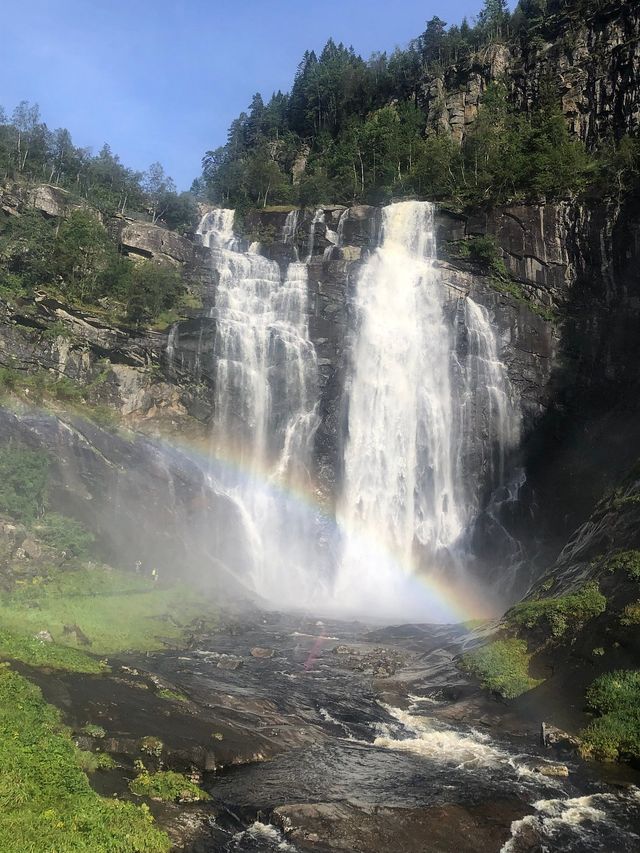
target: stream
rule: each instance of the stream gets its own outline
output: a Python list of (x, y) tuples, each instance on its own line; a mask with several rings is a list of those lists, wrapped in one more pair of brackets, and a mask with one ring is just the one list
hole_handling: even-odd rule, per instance
[(212, 797), (206, 836), (191, 851), (308, 851), (504, 851), (634, 851), (640, 849), (640, 791), (631, 776), (603, 782), (600, 773), (575, 757), (539, 747), (539, 721), (520, 719), (505, 705), (485, 698), (462, 676), (452, 661), (471, 638), (459, 627), (412, 625), (381, 629), (357, 623), (320, 622), (307, 615), (265, 614), (198, 638), (197, 651), (164, 653), (153, 658), (154, 670), (184, 691), (195, 702), (214, 711), (220, 722), (264, 737), (268, 751), (204, 774), (204, 786)]

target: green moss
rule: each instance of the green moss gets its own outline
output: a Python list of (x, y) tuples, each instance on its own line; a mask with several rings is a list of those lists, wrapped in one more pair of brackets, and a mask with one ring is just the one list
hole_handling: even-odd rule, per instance
[(129, 785), (132, 792), (137, 795), (165, 801), (180, 801), (195, 802), (209, 799), (208, 794), (182, 774), (170, 771), (162, 771), (154, 773), (143, 771)]
[(618, 670), (606, 674), (595, 680), (586, 692), (587, 706), (600, 717), (595, 720), (580, 733), (583, 743), (582, 751), (585, 756), (608, 760), (640, 757), (640, 670)]
[(497, 692), (505, 698), (514, 698), (543, 682), (530, 677), (529, 672), (530, 655), (525, 641), (511, 638), (494, 641), (464, 656), (462, 660), (463, 668), (478, 677), (484, 687)]
[(612, 503), (615, 510), (619, 512), (635, 507), (640, 506), (640, 494), (623, 494), (619, 488), (614, 494)]
[(186, 702), (188, 701), (188, 697), (184, 694), (178, 691), (162, 688), (157, 691), (156, 695), (160, 697), (169, 701)]
[(618, 552), (608, 559), (605, 565), (605, 570), (612, 574), (618, 571), (623, 571), (627, 573), (630, 578), (637, 581), (640, 580), (640, 550), (627, 550)]
[(2, 667), (0, 671), (0, 767), (0, 849), (5, 853), (121, 853), (167, 853), (170, 847), (168, 837), (155, 826), (148, 809), (120, 801), (104, 799), (93, 791), (85, 774), (78, 765), (78, 752), (69, 735), (61, 725), (58, 711), (45, 703), (38, 689), (16, 673)]
[(106, 735), (106, 731), (102, 726), (94, 724), (87, 724), (82, 728), (81, 732), (89, 737), (99, 739), (103, 739)]
[(570, 629), (575, 631), (587, 621), (602, 613), (606, 608), (606, 598), (599, 590), (597, 583), (589, 582), (577, 593), (555, 598), (545, 598), (533, 601), (522, 602), (511, 609), (506, 615), (507, 623), (514, 628), (541, 628), (549, 631), (550, 635), (555, 638), (561, 637)]

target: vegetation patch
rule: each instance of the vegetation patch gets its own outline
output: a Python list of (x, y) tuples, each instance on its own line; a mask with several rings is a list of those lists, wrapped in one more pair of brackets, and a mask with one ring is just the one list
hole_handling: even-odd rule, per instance
[(157, 691), (156, 695), (166, 700), (171, 701), (184, 702), (188, 702), (188, 697), (184, 694), (178, 691), (162, 688)]
[[(0, 628), (0, 658), (20, 661), (32, 666), (91, 674), (97, 674), (106, 671), (106, 663), (78, 649), (43, 639), (34, 634), (26, 633), (23, 625), (21, 629), (14, 632)], [(38, 620), (35, 613), (34, 623), (42, 625), (42, 621)], [(0, 623), (4, 624), (4, 619), (0, 607)]]
[(37, 536), (48, 545), (68, 556), (86, 560), (90, 554), (95, 538), (81, 523), (72, 518), (56, 513), (47, 513), (42, 520), (33, 529)]
[(640, 624), (640, 600), (626, 605), (622, 613), (620, 620), (621, 625), (628, 626), (636, 625)]
[(48, 478), (49, 458), (43, 453), (8, 445), (0, 448), (0, 510), (22, 521), (30, 522), (43, 512), (45, 504)]
[(3, 770), (0, 776), (0, 849), (5, 853), (41, 853), (48, 850), (57, 853), (167, 853), (170, 847), (169, 838), (155, 826), (147, 807), (115, 800), (104, 799), (93, 791), (85, 774), (78, 765), (78, 752), (68, 732), (62, 727), (57, 710), (45, 703), (39, 690), (25, 679), (6, 668), (0, 668), (0, 765)]
[(640, 581), (640, 550), (626, 550), (618, 552), (608, 559), (605, 565), (606, 570), (612, 574), (618, 571), (626, 572), (629, 577), (633, 580)]
[(602, 760), (615, 760), (619, 758), (640, 758), (640, 670), (618, 670), (606, 674), (596, 679), (587, 691), (586, 698), (588, 708), (600, 716), (580, 733), (583, 743), (582, 750), (584, 755)]
[[(106, 655), (125, 650), (149, 651), (161, 648), (167, 640), (178, 641), (181, 635), (180, 620), (185, 624), (202, 612), (202, 602), (185, 596), (184, 591), (177, 588), (158, 588), (151, 579), (104, 567), (94, 566), (70, 571), (60, 572), (51, 578), (19, 587), (13, 593), (0, 596), (0, 624), (4, 629), (0, 636), (12, 639), (5, 644), (0, 638), (0, 654), (38, 665), (53, 665), (88, 672), (100, 671), (99, 662), (75, 647), (78, 639), (74, 631), (65, 631), (65, 626), (78, 626), (90, 641), (92, 653)], [(32, 639), (42, 630), (49, 631), (55, 643), (43, 642)], [(165, 618), (170, 612), (172, 621)]]
[(532, 678), (529, 674), (529, 667), (531, 656), (528, 650), (526, 641), (513, 638), (494, 641), (462, 657), (462, 667), (477, 677), (485, 688), (496, 692), (505, 698), (514, 698), (539, 685), (543, 681)]
[(525, 628), (542, 628), (548, 631), (553, 638), (560, 638), (569, 630), (575, 631), (590, 619), (600, 615), (606, 608), (606, 599), (595, 582), (588, 582), (579, 592), (556, 598), (546, 598), (523, 602), (512, 608), (507, 614), (506, 618), (509, 625), (518, 629)]
[(164, 801), (194, 802), (208, 800), (210, 796), (192, 781), (182, 774), (170, 771), (160, 771), (153, 774), (143, 770), (129, 785), (130, 789), (134, 794)]

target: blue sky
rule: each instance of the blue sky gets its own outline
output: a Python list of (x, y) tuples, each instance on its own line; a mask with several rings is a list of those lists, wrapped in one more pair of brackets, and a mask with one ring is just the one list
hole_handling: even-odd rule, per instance
[(7, 5), (3, 12), (0, 103), (8, 113), (22, 99), (38, 102), (48, 127), (68, 127), (76, 144), (97, 149), (106, 141), (128, 166), (142, 170), (158, 159), (183, 190), (199, 172), (203, 152), (224, 143), (229, 122), (246, 107), (257, 90), (267, 97), (276, 89), (288, 90), (304, 49), (321, 49), (328, 37), (350, 44), (365, 57), (375, 50), (390, 50), (409, 41), (423, 30), (425, 21), (436, 14), (451, 24), (476, 14), (483, 0), (292, 0), (100, 0), (31, 0)]

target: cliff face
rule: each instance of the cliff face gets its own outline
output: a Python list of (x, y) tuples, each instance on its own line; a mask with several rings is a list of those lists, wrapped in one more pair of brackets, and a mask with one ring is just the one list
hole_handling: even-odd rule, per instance
[(481, 95), (491, 82), (505, 80), (514, 101), (520, 107), (529, 107), (540, 100), (540, 94), (549, 80), (560, 87), (563, 110), (571, 131), (592, 149), (598, 141), (636, 132), (640, 112), (640, 87), (637, 70), (640, 59), (640, 11), (636, 3), (611, 0), (598, 11), (579, 17), (577, 13), (552, 16), (534, 33), (509, 45), (491, 45), (468, 62), (450, 66), (443, 74), (426, 77), (422, 89), (422, 103), (431, 117), (431, 123), (448, 130), (457, 141), (462, 140), (475, 119)]

